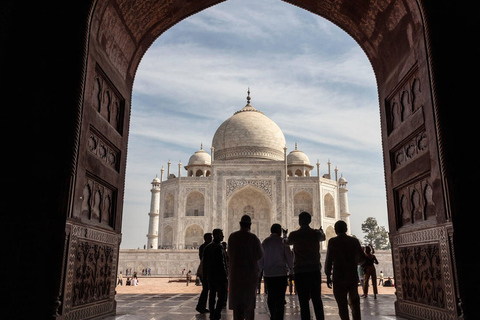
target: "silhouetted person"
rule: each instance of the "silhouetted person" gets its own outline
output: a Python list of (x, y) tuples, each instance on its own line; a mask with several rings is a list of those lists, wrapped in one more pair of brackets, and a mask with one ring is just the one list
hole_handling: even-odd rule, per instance
[(264, 251), (264, 256), (259, 262), (260, 271), (262, 268), (265, 281), (265, 285), (268, 289), (267, 303), (271, 316), (271, 320), (283, 320), (284, 318), (285, 295), (287, 283), (287, 271), (293, 272), (293, 257), (289, 246), (284, 243), (282, 237), (281, 238), (282, 229), (280, 224), (273, 224), (271, 227), (271, 235), (262, 242), (262, 246)]
[(321, 278), (320, 271), (321, 267), (320, 258), (320, 242), (325, 240), (325, 234), (321, 228), (317, 230), (310, 228), (311, 216), (308, 212), (302, 212), (299, 216), (299, 220), (300, 228), (296, 231), (291, 232), (287, 240), (287, 244), (293, 245), (294, 259), (295, 286), (299, 301), (302, 320), (310, 320), (310, 316), (309, 299), (311, 298), (314, 309), (316, 320), (324, 319), (323, 303), (321, 299)]
[(375, 256), (372, 252), (372, 248), (370, 246), (366, 246), (365, 248), (365, 252), (364, 275), (364, 286), (363, 288), (364, 294), (361, 296), (365, 298), (368, 296), (368, 286), (369, 278), (371, 277), (372, 278), (372, 282), (374, 294), (374, 299), (378, 298), (377, 297), (378, 291), (377, 287), (376, 270), (374, 264), (378, 264), (378, 261)]
[(209, 300), (210, 320), (217, 320), (221, 318), (221, 312), (225, 303), (225, 299), (227, 290), (228, 276), (226, 264), (225, 252), (221, 244), (224, 237), (222, 229), (214, 229), (212, 233), (213, 235), (213, 241), (205, 247), (203, 255), (203, 267), (204, 275), (207, 279), (210, 291), (209, 296)]
[(256, 295), (256, 290), (259, 272), (258, 267), (258, 261), (263, 257), (263, 250), (260, 241), (257, 236), (250, 232), (251, 220), (250, 216), (245, 215), (241, 217), (240, 226), (240, 230), (232, 233), (228, 240), (228, 253), (230, 261), (229, 278), (229, 308), (233, 310), (234, 320), (254, 320), (254, 314)]
[(325, 271), (327, 278), (327, 287), (332, 288), (332, 266), (333, 268), (333, 293), (338, 305), (339, 315), (342, 320), (349, 320), (349, 315), (348, 306), (349, 304), (352, 311), (352, 318), (355, 320), (361, 320), (360, 305), (360, 298), (358, 292), (358, 264), (364, 260), (364, 253), (358, 240), (347, 235), (347, 224), (341, 220), (336, 222), (334, 227), (337, 235), (329, 240), (328, 245), (325, 263)]
[(210, 311), (206, 307), (208, 296), (209, 288), (208, 283), (203, 273), (203, 264), (202, 260), (205, 247), (212, 242), (212, 233), (204, 233), (204, 242), (199, 248), (199, 254), (200, 264), (197, 271), (197, 275), (200, 279), (202, 284), (202, 289), (196, 308), (197, 311), (201, 313), (207, 313)]

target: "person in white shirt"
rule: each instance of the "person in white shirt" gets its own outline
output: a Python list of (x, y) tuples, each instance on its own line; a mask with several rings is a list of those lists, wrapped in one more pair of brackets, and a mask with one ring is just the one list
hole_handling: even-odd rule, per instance
[(271, 315), (271, 320), (284, 320), (284, 311), (285, 295), (287, 283), (287, 270), (293, 275), (293, 255), (289, 246), (285, 244), (281, 236), (282, 229), (280, 224), (273, 224), (271, 227), (271, 235), (262, 242), (262, 246), (264, 251), (264, 256), (259, 262), (259, 271), (263, 270), (265, 284), (268, 290), (267, 304)]

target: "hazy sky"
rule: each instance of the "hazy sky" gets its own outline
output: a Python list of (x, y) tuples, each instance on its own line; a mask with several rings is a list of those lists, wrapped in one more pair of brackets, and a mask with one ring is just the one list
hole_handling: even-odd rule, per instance
[[(279, 125), (286, 137), (288, 152), (292, 151), (296, 141), (299, 149), (306, 153), (313, 166), (319, 159), (321, 175), (327, 172), (327, 161), (331, 160), (333, 170), (336, 165), (347, 181), (352, 233), (363, 239), (360, 225), (369, 216), (376, 217), (380, 225), (388, 227), (380, 129), (378, 98), (374, 74), (366, 55), (352, 38), (327, 20), (279, 0), (229, 0), (199, 13), (179, 23), (160, 36), (143, 57), (136, 75), (133, 92), (122, 232), (122, 248), (143, 248), (148, 230), (151, 181), (171, 159), (173, 173), (178, 174), (178, 162), (182, 162), (182, 175), (187, 176), (183, 168), (202, 142), (205, 150), (209, 151), (214, 133), (221, 123), (245, 106), (248, 86), (251, 91), (251, 104)], [(316, 167), (312, 175), (317, 176)]]

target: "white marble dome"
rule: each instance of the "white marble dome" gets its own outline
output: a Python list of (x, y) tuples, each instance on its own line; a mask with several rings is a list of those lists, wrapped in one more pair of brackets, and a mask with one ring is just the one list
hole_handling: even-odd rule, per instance
[(203, 145), (200, 150), (196, 151), (190, 158), (188, 162), (188, 166), (208, 165), (211, 165), (211, 156), (207, 152), (203, 150)]
[(231, 117), (221, 124), (217, 130), (213, 138), (212, 145), (214, 148), (214, 160), (220, 160), (246, 159), (267, 160), (284, 160), (284, 149), (286, 142), (283, 132), (278, 125), (259, 111), (250, 105), (250, 99), (249, 95), (247, 99), (248, 103), (244, 108), (238, 111)]
[(310, 166), (310, 162), (308, 156), (303, 152), (297, 149), (297, 145), (295, 145), (295, 150), (291, 151), (287, 156), (287, 164), (290, 165), (305, 165)]

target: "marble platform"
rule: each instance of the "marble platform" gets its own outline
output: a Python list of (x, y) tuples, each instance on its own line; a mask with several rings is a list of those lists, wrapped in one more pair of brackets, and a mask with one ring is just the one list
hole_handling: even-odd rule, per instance
[[(116, 316), (108, 316), (105, 320), (184, 320), (209, 319), (209, 314), (200, 314), (194, 310), (198, 300), (198, 294), (185, 293), (173, 294), (164, 293), (162, 294), (117, 294), (116, 298), (117, 302), (117, 312)], [(362, 319), (373, 320), (399, 320), (404, 318), (395, 316), (394, 307), (394, 303), (396, 299), (395, 295), (378, 295), (378, 299), (374, 300), (372, 295), (365, 299), (361, 297), (361, 303)], [(287, 294), (286, 298), (286, 302), (285, 320), (300, 320), (300, 311), (297, 296)], [(330, 320), (339, 319), (337, 306), (332, 294), (328, 295), (322, 295), (325, 313), (325, 319)], [(268, 320), (270, 319), (266, 306), (266, 294), (257, 295), (256, 320)], [(232, 320), (233, 316), (232, 311), (224, 309), (222, 313), (222, 320)], [(312, 308), (312, 318), (314, 313)]]

